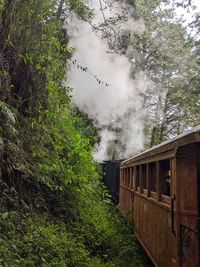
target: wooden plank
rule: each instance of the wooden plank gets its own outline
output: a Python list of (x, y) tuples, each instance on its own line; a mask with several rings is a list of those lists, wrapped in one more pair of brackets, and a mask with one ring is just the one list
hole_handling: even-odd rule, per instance
[(176, 247), (175, 237), (171, 231), (171, 226), (169, 223), (170, 211), (162, 208), (155, 203), (148, 201), (148, 198), (142, 197), (138, 194), (136, 194), (134, 203), (135, 217), (134, 219), (135, 231), (142, 243), (145, 248), (154, 260), (157, 265), (160, 266), (171, 267), (172, 262), (172, 258), (175, 258), (175, 245)]

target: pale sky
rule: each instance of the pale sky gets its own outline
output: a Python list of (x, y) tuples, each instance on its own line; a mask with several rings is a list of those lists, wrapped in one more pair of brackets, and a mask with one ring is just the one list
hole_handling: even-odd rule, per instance
[[(196, 31), (189, 26), (190, 23), (195, 20), (195, 16), (196, 14), (200, 14), (200, 0), (191, 0), (191, 6), (190, 6), (186, 8), (180, 7), (175, 6), (177, 5), (173, 5), (173, 3), (178, 3), (183, 2), (180, 0), (171, 0), (171, 4), (167, 6), (167, 7), (172, 8), (174, 8), (175, 15), (177, 15), (177, 19), (178, 18), (183, 20), (183, 25), (188, 27), (188, 33), (194, 36), (195, 36), (196, 32)], [(197, 39), (200, 39), (198, 38), (200, 37), (196, 36)], [(166, 8), (166, 6), (164, 7)]]
[[(191, 0), (191, 2), (192, 6), (196, 6), (197, 7), (193, 10), (190, 6), (189, 8), (184, 8), (180, 7), (176, 8), (176, 12), (178, 16), (184, 18), (182, 19), (186, 20), (187, 25), (188, 24), (193, 21), (196, 13), (200, 13), (200, 0)], [(180, 1), (175, 1), (178, 2)]]

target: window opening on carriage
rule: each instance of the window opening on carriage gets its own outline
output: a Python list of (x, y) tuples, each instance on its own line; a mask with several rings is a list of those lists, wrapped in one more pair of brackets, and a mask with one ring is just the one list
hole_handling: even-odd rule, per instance
[(136, 190), (139, 191), (140, 185), (140, 166), (136, 166), (135, 182)]
[(126, 178), (125, 180), (126, 175), (126, 171), (127, 170), (123, 169), (123, 184), (125, 187)]
[(132, 190), (134, 187), (134, 167), (131, 167), (131, 183), (130, 186)]
[(130, 166), (129, 168), (129, 183), (128, 187), (131, 188), (131, 182), (132, 176), (131, 178), (132, 174), (132, 171)]
[(156, 163), (154, 162), (150, 163), (149, 162), (148, 176), (149, 190), (153, 192), (156, 192)]
[(126, 169), (124, 169), (123, 172), (123, 184), (125, 187), (126, 181)]
[(147, 168), (146, 164), (145, 164), (141, 166), (141, 184), (142, 188), (146, 190), (147, 188)]
[(128, 188), (130, 188), (131, 178), (131, 168), (129, 166), (128, 171)]
[(127, 171), (127, 182), (126, 186), (129, 187), (129, 183), (130, 175), (130, 168), (128, 166)]
[(170, 190), (171, 192), (170, 186), (171, 188), (171, 178), (170, 163), (170, 159), (166, 159), (168, 160), (163, 160), (159, 162), (159, 172), (160, 184), (161, 188), (160, 188), (162, 196), (163, 195), (170, 196)]
[(129, 174), (130, 172), (128, 167), (126, 170), (126, 187), (129, 187), (129, 177), (131, 176)]
[(122, 185), (124, 185), (124, 169), (122, 169), (121, 172), (120, 180)]
[(126, 187), (130, 186), (129, 185), (129, 168), (127, 168), (126, 171)]
[(126, 167), (125, 172), (125, 185), (127, 188), (128, 184), (128, 169)]

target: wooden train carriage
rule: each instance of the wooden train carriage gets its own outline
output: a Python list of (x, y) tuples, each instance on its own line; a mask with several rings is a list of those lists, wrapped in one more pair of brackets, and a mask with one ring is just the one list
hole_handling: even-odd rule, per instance
[(200, 126), (190, 131), (138, 155), (134, 157), (122, 162), (120, 168), (120, 207), (122, 211), (131, 221), (134, 227), (134, 232), (156, 266), (163, 267), (187, 267), (195, 267), (200, 266), (200, 168)]

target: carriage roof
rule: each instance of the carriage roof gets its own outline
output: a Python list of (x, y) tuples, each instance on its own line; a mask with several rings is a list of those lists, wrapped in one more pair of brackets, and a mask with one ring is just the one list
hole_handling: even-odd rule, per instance
[(153, 162), (154, 157), (158, 156), (159, 154), (161, 158), (163, 155), (163, 158), (167, 156), (169, 157), (176, 154), (178, 148), (191, 143), (200, 142), (200, 125), (199, 125), (179, 135), (149, 149), (126, 160), (121, 163), (121, 166), (126, 165), (133, 162), (141, 161), (145, 159), (152, 159)]

